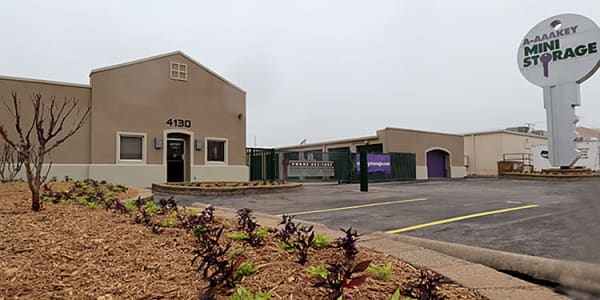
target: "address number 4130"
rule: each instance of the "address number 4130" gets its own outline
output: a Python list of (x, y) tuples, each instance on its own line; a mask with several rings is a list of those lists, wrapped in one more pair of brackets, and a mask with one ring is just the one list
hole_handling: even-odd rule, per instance
[(166, 122), (167, 125), (171, 127), (178, 127), (191, 128), (191, 120), (183, 119), (168, 119)]

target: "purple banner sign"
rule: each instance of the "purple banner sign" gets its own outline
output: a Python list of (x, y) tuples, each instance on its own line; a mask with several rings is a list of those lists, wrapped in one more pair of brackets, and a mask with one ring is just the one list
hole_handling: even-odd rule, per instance
[[(390, 154), (367, 154), (368, 173), (376, 173), (391, 174), (391, 169)], [(360, 154), (356, 154), (356, 167), (357, 173), (360, 173)]]

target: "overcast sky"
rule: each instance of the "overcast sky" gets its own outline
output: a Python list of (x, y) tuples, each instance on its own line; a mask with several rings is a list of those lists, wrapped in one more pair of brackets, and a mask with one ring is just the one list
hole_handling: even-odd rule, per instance
[[(516, 52), (521, 40), (530, 28), (547, 17), (563, 13), (579, 13), (600, 23), (600, 0), (538, 1), (515, 0), (361, 1), (338, 0), (270, 1), (150, 1), (146, 0), (60, 1), (1, 0), (0, 9), (0, 75), (14, 76), (89, 84), (88, 76), (91, 69), (172, 51), (181, 50), (247, 91), (247, 144), (261, 146), (279, 146), (297, 144), (305, 138), (310, 142), (373, 135), (378, 128), (395, 127), (457, 133), (496, 129), (533, 123), (539, 130), (546, 127), (541, 88), (532, 85), (522, 77), (517, 67)], [(600, 127), (600, 73), (581, 85), (580, 126)]]

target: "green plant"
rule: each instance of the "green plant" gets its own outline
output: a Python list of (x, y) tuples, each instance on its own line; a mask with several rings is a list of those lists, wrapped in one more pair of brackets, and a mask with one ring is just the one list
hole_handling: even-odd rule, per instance
[(187, 214), (191, 216), (194, 216), (198, 214), (199, 212), (198, 210), (194, 209), (190, 209), (186, 211)]
[(310, 266), (307, 270), (308, 273), (310, 278), (314, 278), (319, 276), (323, 278), (324, 279), (326, 279), (329, 274), (328, 267), (325, 265), (318, 265), (316, 266)]
[(70, 204), (70, 200), (66, 199), (64, 199), (60, 201), (61, 203), (62, 204), (66, 204), (64, 205)]
[(95, 202), (88, 202), (87, 204), (88, 208), (92, 209), (96, 209), (97, 207), (97, 203)]
[(329, 246), (331, 239), (321, 234), (317, 234), (314, 238), (314, 247), (318, 249), (326, 249), (324, 248), (330, 247)]
[(119, 184), (113, 187), (113, 191), (118, 192), (116, 193), (121, 193), (127, 191), (127, 187), (123, 185)]
[(225, 220), (222, 221), (221, 225), (225, 228), (230, 228), (231, 226), (231, 222), (229, 222), (229, 221), (225, 219)]
[(392, 264), (393, 263), (389, 262), (387, 264), (383, 265), (372, 264), (368, 267), (368, 271), (372, 273), (374, 278), (381, 281), (390, 282), (394, 280), (391, 277), (392, 273), (391, 270)]
[(50, 196), (41, 196), (42, 201), (47, 202), (52, 202), (56, 199), (54, 197)]
[(267, 227), (260, 227), (257, 231), (256, 235), (263, 238), (268, 236), (269, 232), (269, 228)]
[(124, 206), (125, 210), (128, 212), (130, 212), (137, 208), (136, 201), (133, 199), (129, 199), (131, 200), (127, 200)]
[(228, 234), (227, 237), (235, 241), (244, 241), (249, 238), (248, 237), (245, 233), (241, 232), (234, 232)]
[(296, 245), (294, 243), (276, 242), (275, 243), (278, 247), (276, 250), (279, 252), (296, 253), (297, 251)]
[(269, 291), (264, 293), (258, 293), (255, 295), (240, 285), (236, 290), (236, 291), (232, 296), (231, 300), (266, 300), (270, 298), (273, 291)]
[(232, 260), (236, 258), (241, 256), (242, 254), (251, 249), (252, 249), (250, 246), (246, 245), (242, 245), (231, 251), (227, 254), (229, 260)]
[(171, 219), (165, 219), (161, 221), (160, 222), (160, 226), (163, 227), (172, 228), (175, 224), (175, 220)]
[(160, 207), (158, 207), (153, 201), (149, 201), (145, 204), (146, 206), (146, 211), (149, 215), (153, 215), (159, 213), (160, 211)]
[(78, 197), (77, 199), (78, 203), (79, 203), (83, 205), (88, 205), (88, 202), (86, 198), (84, 197)]
[(252, 275), (258, 270), (258, 266), (253, 265), (249, 262), (244, 262), (239, 265), (239, 266), (235, 274), (235, 280), (242, 280), (243, 277), (247, 277)]
[(391, 298), (389, 299), (392, 300), (417, 300), (413, 298), (406, 298), (406, 297), (401, 299), (400, 296), (401, 296), (400, 291), (400, 289), (396, 289)]

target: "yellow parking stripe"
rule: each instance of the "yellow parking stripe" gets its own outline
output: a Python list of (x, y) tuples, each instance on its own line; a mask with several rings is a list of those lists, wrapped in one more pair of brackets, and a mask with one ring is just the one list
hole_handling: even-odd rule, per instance
[(410, 231), (427, 227), (449, 223), (474, 218), (491, 215), (520, 210), (530, 208), (534, 208), (540, 205), (527, 205), (523, 206), (505, 209), (484, 212), (468, 215), (451, 218), (418, 225), (403, 228), (394, 230), (386, 231), (386, 233), (398, 233)]
[[(360, 205), (351, 206), (334, 208), (325, 209), (308, 211), (291, 213), (287, 213), (284, 215), (301, 215), (319, 213), (346, 210), (363, 208), (370, 207), (395, 204), (415, 202), (428, 200), (428, 198), (417, 198), (415, 199), (402, 200), (383, 202), (379, 202)], [(280, 214), (277, 216), (281, 216), (284, 214)]]

